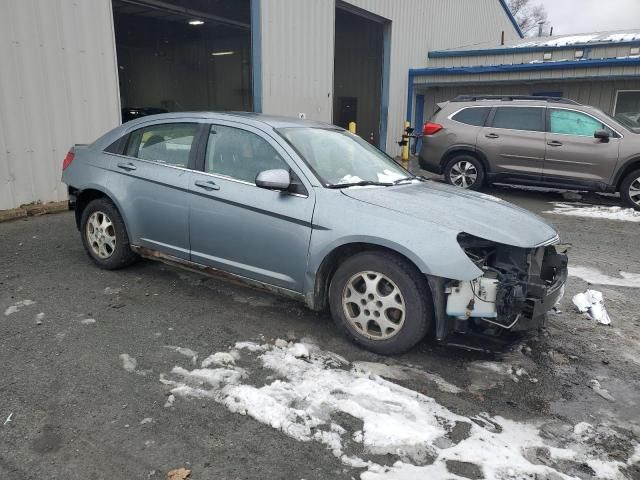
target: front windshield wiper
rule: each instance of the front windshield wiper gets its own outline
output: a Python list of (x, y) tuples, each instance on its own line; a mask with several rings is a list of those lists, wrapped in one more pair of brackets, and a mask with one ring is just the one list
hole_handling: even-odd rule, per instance
[(418, 177), (412, 176), (410, 177), (406, 177), (398, 179), (393, 182), (393, 185), (396, 185), (402, 182), (415, 180)]
[(359, 186), (393, 186), (394, 183), (385, 182), (371, 181), (359, 181), (357, 182), (343, 183), (327, 185), (327, 188), (334, 189), (338, 189)]

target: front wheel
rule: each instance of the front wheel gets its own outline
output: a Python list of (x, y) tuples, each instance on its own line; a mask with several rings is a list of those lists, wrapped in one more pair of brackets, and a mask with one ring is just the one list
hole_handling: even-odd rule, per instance
[(396, 354), (405, 352), (418, 343), (426, 334), (432, 322), (433, 315), (431, 295), (425, 278), (415, 267), (405, 260), (395, 255), (381, 252), (363, 252), (347, 259), (338, 268), (331, 282), (329, 292), (329, 300), (332, 317), (339, 328), (351, 339), (365, 348), (379, 354)]
[(636, 170), (627, 175), (622, 182), (620, 189), (620, 194), (623, 204), (631, 208), (638, 210), (640, 210), (640, 170)]
[(457, 155), (446, 164), (444, 171), (444, 176), (447, 183), (466, 189), (475, 190), (480, 190), (484, 184), (485, 180), (485, 172), (481, 162), (471, 155)]

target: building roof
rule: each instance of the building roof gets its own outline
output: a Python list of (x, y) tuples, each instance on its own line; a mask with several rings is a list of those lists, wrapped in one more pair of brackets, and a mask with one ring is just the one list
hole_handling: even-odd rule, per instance
[(493, 55), (542, 51), (580, 47), (640, 44), (640, 29), (632, 30), (615, 31), (570, 35), (560, 35), (549, 37), (524, 38), (501, 46), (493, 46), (487, 45), (480, 47), (476, 45), (437, 51), (429, 51), (429, 58), (489, 55)]

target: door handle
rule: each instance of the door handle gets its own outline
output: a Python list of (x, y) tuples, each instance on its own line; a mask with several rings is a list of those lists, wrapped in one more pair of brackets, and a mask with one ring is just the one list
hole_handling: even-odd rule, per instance
[(563, 145), (563, 143), (558, 141), (552, 141), (547, 143), (548, 145), (554, 147), (558, 147)]
[(117, 164), (118, 168), (128, 171), (132, 171), (137, 169), (137, 168), (133, 163), (129, 162), (130, 163), (119, 163)]
[(494, 133), (490, 133), (485, 135), (486, 138), (493, 139), (499, 138), (499, 135)]
[(207, 181), (197, 180), (195, 183), (196, 186), (203, 189), (208, 191), (219, 190), (220, 188), (215, 182), (211, 181)]

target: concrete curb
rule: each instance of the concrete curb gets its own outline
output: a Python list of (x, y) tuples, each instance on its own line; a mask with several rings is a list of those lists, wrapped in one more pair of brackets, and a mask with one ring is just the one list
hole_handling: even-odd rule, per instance
[(0, 210), (0, 223), (3, 222), (31, 216), (38, 216), (53, 213), (63, 212), (68, 210), (68, 201), (62, 201), (60, 202), (53, 202), (45, 204), (32, 204), (24, 205), (18, 208), (6, 210)]

